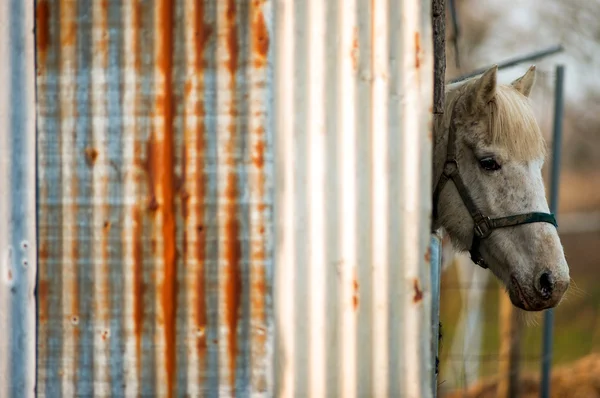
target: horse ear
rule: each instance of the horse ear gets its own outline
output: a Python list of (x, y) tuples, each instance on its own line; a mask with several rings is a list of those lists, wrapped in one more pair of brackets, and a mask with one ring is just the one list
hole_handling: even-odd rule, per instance
[(536, 69), (535, 65), (532, 65), (523, 76), (513, 81), (511, 84), (515, 89), (528, 98), (535, 81), (535, 73)]
[(494, 66), (487, 70), (479, 79), (475, 86), (474, 98), (476, 106), (484, 106), (494, 98), (496, 93), (497, 81), (497, 72), (498, 68), (496, 64)]

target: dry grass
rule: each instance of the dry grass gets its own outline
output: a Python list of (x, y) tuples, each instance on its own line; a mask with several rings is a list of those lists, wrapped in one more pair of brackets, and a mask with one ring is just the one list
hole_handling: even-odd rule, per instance
[[(552, 375), (551, 384), (551, 397), (567, 397), (600, 398), (600, 354), (591, 354), (571, 364), (556, 368)], [(497, 385), (498, 381), (497, 378), (491, 378), (478, 383), (467, 390), (454, 391), (443, 396), (449, 398), (495, 398)], [(540, 384), (540, 375), (529, 375), (522, 376), (520, 386), (521, 398), (536, 398), (540, 396), (539, 386)]]

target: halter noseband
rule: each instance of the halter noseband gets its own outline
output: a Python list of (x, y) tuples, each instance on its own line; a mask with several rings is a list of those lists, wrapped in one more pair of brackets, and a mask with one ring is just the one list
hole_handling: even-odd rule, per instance
[(549, 213), (533, 212), (492, 219), (482, 213), (477, 207), (471, 197), (460, 175), (458, 163), (456, 156), (456, 126), (451, 115), (451, 119), (448, 138), (448, 146), (446, 159), (442, 173), (439, 179), (433, 195), (433, 205), (434, 219), (437, 218), (437, 207), (440, 195), (446, 183), (451, 179), (455, 186), (463, 202), (470, 214), (474, 222), (474, 234), (470, 250), (470, 253), (472, 261), (483, 268), (488, 268), (479, 251), (480, 241), (490, 236), (494, 229), (515, 226), (532, 223), (541, 222), (549, 223), (557, 227), (557, 223), (554, 215)]

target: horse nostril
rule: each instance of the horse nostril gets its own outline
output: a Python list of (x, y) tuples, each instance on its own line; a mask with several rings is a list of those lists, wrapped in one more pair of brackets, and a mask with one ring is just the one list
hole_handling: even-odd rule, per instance
[(539, 281), (540, 285), (540, 292), (542, 296), (543, 299), (547, 300), (551, 298), (554, 286), (554, 280), (550, 272), (544, 272), (540, 277)]

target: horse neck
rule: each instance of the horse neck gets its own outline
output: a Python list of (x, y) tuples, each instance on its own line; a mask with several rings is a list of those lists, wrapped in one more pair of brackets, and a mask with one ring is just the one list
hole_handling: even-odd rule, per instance
[(434, 117), (433, 145), (432, 152), (433, 150), (432, 163), (432, 195), (438, 182), (439, 178), (442, 173), (447, 153), (448, 131), (444, 124), (444, 115), (435, 114)]

